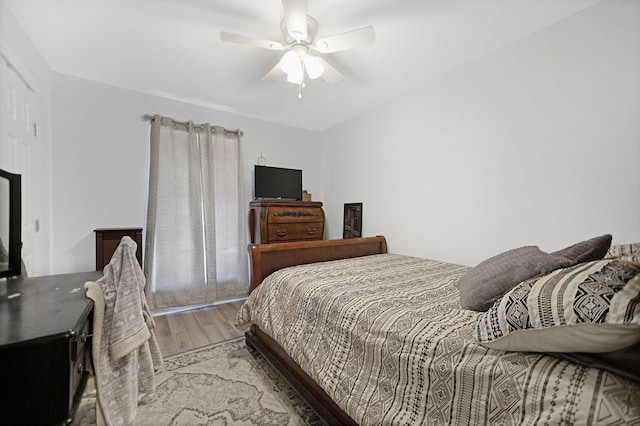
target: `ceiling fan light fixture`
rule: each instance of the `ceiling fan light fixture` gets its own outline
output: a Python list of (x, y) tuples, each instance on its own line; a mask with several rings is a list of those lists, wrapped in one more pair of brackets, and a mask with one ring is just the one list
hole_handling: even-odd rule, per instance
[[(219, 34), (222, 41), (253, 46), (265, 49), (285, 51), (280, 59), (262, 79), (262, 81), (274, 81), (286, 73), (287, 81), (298, 85), (299, 98), (306, 79), (314, 80), (320, 77), (328, 83), (334, 84), (339, 82), (345, 77), (324, 59), (324, 54), (332, 53), (367, 46), (373, 44), (376, 38), (375, 29), (371, 26), (361, 28), (336, 34), (321, 38), (317, 38), (318, 30), (318, 22), (312, 17), (307, 14), (307, 0), (281, 0), (285, 17), (280, 22), (280, 28), (284, 43), (223, 31)], [(311, 56), (315, 52), (319, 56)]]
[(310, 79), (315, 79), (321, 76), (324, 70), (324, 68), (318, 58), (310, 55), (307, 55), (304, 59), (304, 67)]
[(298, 55), (295, 51), (289, 51), (283, 55), (280, 61), (280, 66), (285, 73), (289, 74), (295, 72), (296, 68), (300, 68), (300, 59)]
[(302, 63), (298, 61), (298, 66), (294, 68), (289, 72), (287, 74), (287, 80), (288, 82), (300, 85), (303, 84), (304, 77), (304, 73)]

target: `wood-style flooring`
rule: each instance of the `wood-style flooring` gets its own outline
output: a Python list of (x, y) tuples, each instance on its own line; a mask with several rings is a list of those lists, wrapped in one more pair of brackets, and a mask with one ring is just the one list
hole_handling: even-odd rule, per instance
[(155, 333), (162, 356), (166, 357), (233, 338), (242, 336), (244, 332), (236, 329), (235, 324), (236, 315), (244, 301), (235, 301), (209, 307), (187, 311), (155, 316), (154, 321), (156, 326)]

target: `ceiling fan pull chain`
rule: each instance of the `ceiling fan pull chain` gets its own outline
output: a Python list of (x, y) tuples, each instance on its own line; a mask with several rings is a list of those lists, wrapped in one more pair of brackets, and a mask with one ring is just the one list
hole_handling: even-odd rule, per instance
[(300, 60), (300, 62), (302, 70), (302, 78), (300, 82), (299, 87), (298, 99), (302, 99), (302, 95), (301, 93), (303, 86), (304, 88), (305, 72), (305, 66), (304, 61)]

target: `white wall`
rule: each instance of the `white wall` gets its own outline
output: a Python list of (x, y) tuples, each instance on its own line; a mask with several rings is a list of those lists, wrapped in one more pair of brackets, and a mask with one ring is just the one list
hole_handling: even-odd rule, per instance
[(330, 238), (341, 238), (343, 202), (363, 202), (363, 233), (367, 236), (385, 234), (390, 251), (472, 265), (502, 250), (533, 243), (552, 251), (579, 240), (611, 232), (615, 243), (640, 242), (640, 1), (609, 0), (447, 75), (366, 114), (323, 133), (323, 190)]
[[(640, 54), (639, 1), (609, 0), (437, 80), (426, 82), (414, 92), (322, 134), (267, 123), (217, 110), (52, 73), (8, 9), (0, 0), (0, 41), (17, 54), (38, 82), (43, 104), (42, 142), (45, 155), (42, 172), (45, 177), (43, 234), (51, 260), (51, 274), (92, 269), (94, 265), (93, 229), (97, 227), (145, 226), (149, 123), (141, 120), (141, 115), (158, 113), (182, 120), (209, 122), (245, 131), (242, 142), (249, 201), (252, 166), (262, 149), (269, 165), (304, 168), (304, 187), (325, 203), (329, 238), (341, 238), (342, 203), (364, 201), (364, 234), (386, 234), (391, 251), (471, 264), (502, 250), (525, 244), (538, 244), (549, 251), (574, 241), (610, 231), (616, 243), (640, 241)], [(322, 169), (318, 160), (322, 150)]]
[(53, 84), (53, 169), (52, 180), (54, 207), (53, 240), (53, 273), (63, 273), (95, 269), (95, 248), (94, 229), (106, 227), (145, 227), (146, 215), (149, 159), (149, 122), (142, 119), (145, 114), (160, 114), (182, 121), (205, 122), (243, 131), (241, 143), (245, 177), (245, 195), (247, 208), (252, 195), (253, 185), (253, 167), (261, 150), (269, 166), (301, 168), (303, 172), (303, 186), (314, 195), (314, 199), (321, 199), (320, 135), (317, 133), (267, 122), (192, 104), (54, 73)]
[(162, 114), (181, 120), (210, 123), (245, 132), (241, 140), (244, 167), (247, 205), (252, 195), (253, 166), (261, 150), (269, 165), (303, 169), (303, 186), (317, 199), (321, 199), (320, 137), (317, 133), (270, 123), (207, 107), (114, 87), (52, 72), (4, 2), (0, 0), (0, 51), (18, 59), (36, 83), (42, 108), (41, 135), (39, 139), (42, 147), (42, 203), (40, 239), (42, 250), (46, 255), (43, 273), (48, 274), (92, 270), (95, 266), (95, 250), (93, 229), (100, 227), (144, 226), (147, 199), (149, 123), (141, 118), (145, 114)]

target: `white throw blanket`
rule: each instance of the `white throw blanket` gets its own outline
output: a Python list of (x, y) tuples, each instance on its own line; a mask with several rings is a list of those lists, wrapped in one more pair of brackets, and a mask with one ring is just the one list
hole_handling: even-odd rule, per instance
[(109, 263), (104, 269), (104, 276), (96, 282), (85, 282), (86, 296), (94, 301), (94, 308), (92, 354), (97, 394), (96, 403), (96, 417), (98, 426), (105, 425), (131, 425), (135, 419), (139, 392), (148, 393), (155, 391), (155, 371), (162, 369), (162, 358), (155, 338), (153, 321), (144, 294), (145, 278), (135, 256), (137, 245), (130, 237), (124, 236)]

